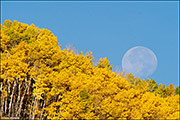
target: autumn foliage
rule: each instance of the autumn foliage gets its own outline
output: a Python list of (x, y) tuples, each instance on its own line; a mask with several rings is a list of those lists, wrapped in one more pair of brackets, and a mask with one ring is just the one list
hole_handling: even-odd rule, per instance
[(107, 58), (101, 58), (98, 63), (94, 66), (92, 53), (88, 52), (84, 56), (83, 52), (77, 53), (70, 49), (65, 49), (61, 50), (61, 48), (58, 44), (57, 38), (48, 29), (41, 29), (32, 24), (31, 26), (16, 21), (12, 22), (10, 20), (6, 20), (1, 27), (0, 39), (1, 43), (0, 51), (1, 55), (0, 90), (0, 116), (18, 117), (30, 119), (56, 119), (60, 118), (71, 119), (119, 119), (179, 119), (180, 110), (179, 109), (179, 88), (178, 90), (174, 88), (173, 84), (166, 86), (161, 84), (159, 85), (153, 80), (149, 79), (145, 80), (140, 79), (131, 74), (122, 75), (122, 73), (112, 72), (112, 66)]

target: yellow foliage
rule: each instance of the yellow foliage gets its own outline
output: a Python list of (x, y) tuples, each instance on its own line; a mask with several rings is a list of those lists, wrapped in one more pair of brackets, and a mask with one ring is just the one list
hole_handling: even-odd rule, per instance
[[(140, 80), (139, 78), (135, 78), (132, 74), (124, 76), (120, 73), (118, 74), (112, 71), (112, 66), (107, 58), (100, 59), (97, 66), (93, 66), (93, 59), (92, 52), (88, 52), (84, 56), (81, 51), (80, 54), (75, 54), (72, 50), (68, 49), (61, 50), (61, 48), (58, 44), (57, 38), (48, 30), (44, 29), (40, 29), (32, 25), (23, 24), (16, 21), (12, 22), (8, 20), (1, 25), (1, 39), (2, 43), (1, 48), (1, 90), (1, 103), (5, 104), (6, 97), (11, 100), (11, 95), (14, 95), (15, 102), (21, 107), (19, 96), (23, 99), (23, 92), (24, 94), (24, 98), (27, 102), (23, 103), (23, 109), (29, 112), (28, 117), (30, 119), (37, 118), (41, 119), (45, 118), (50, 119), (56, 119), (60, 118), (67, 119), (179, 119), (179, 95), (174, 95), (174, 88), (173, 84), (166, 88), (170, 91), (164, 98), (160, 96), (162, 89), (166, 89), (161, 85), (156, 89), (157, 86), (153, 80)], [(13, 87), (16, 88), (14, 94), (13, 91)], [(157, 94), (152, 93), (154, 90)]]

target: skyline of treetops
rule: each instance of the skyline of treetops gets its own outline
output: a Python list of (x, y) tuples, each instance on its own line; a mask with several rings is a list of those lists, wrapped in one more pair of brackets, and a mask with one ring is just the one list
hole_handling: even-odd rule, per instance
[(70, 48), (65, 49), (61, 49), (56, 36), (50, 31), (46, 29), (41, 29), (32, 24), (30, 25), (16, 21), (5, 20), (1, 26), (1, 31), (0, 38), (1, 42), (0, 51), (1, 55), (0, 90), (0, 118), (5, 117), (19, 117), (25, 119), (86, 119), (153, 119), (179, 119), (180, 110), (179, 105), (180, 86), (175, 88), (173, 84), (165, 85), (161, 84), (157, 84), (155, 80), (151, 79), (141, 79), (130, 73), (126, 74), (119, 72), (112, 72), (112, 65), (107, 57), (100, 58), (98, 62), (93, 62), (94, 58), (91, 51), (86, 53), (80, 52), (76, 52)]

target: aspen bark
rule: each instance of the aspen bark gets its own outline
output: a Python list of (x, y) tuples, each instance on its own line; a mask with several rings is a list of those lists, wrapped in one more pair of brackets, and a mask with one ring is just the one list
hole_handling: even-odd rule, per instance
[[(18, 96), (16, 106), (16, 115), (17, 115), (18, 109), (19, 104), (21, 96), (21, 85), (19, 83), (18, 88)], [(17, 117), (17, 116), (16, 116), (16, 117)]]
[(42, 112), (40, 116), (40, 120), (42, 120), (44, 109), (45, 103), (45, 99), (44, 101), (42, 109)]
[[(36, 99), (35, 98), (34, 96), (30, 107), (30, 111), (29, 119), (31, 119), (32, 116), (31, 115), (32, 113), (31, 112), (33, 112), (33, 110), (31, 109), (35, 108), (33, 106), (34, 103), (32, 102)], [(32, 111), (31, 111), (31, 110), (32, 110)]]
[(0, 115), (2, 116), (4, 112), (4, 102), (3, 95), (1, 95), (1, 114)]
[[(33, 113), (32, 118), (34, 120), (35, 116), (34, 113), (35, 109), (34, 108), (37, 108), (38, 104), (37, 105), (38, 101), (38, 98), (37, 100), (34, 96), (35, 101), (34, 99), (33, 112), (32, 115)], [(37, 89), (37, 88), (36, 87), (36, 89)]]
[[(29, 95), (29, 90), (31, 83), (31, 82), (28, 78), (28, 74), (25, 79), (25, 87), (26, 85), (25, 90), (21, 98), (21, 100), (19, 104), (19, 108), (17, 113), (16, 116), (20, 115), (20, 114), (22, 110), (23, 101), (26, 94)], [(30, 82), (29, 83), (29, 84), (26, 83)], [(28, 80), (29, 80), (29, 81), (28, 82)]]
[(22, 96), (21, 99), (19, 106), (19, 108), (16, 115), (17, 117), (21, 112), (22, 107), (25, 94), (26, 94), (27, 88), (28, 87), (26, 87)]
[[(33, 108), (34, 104), (35, 98), (36, 97), (32, 96), (32, 102), (29, 108), (30, 108), (29, 117), (29, 119), (32, 119), (32, 117), (34, 106)], [(33, 81), (33, 78), (31, 78), (31, 81)], [(30, 87), (32, 82), (31, 82), (29, 87)], [(29, 90), (30, 92), (30, 89)]]
[(7, 106), (8, 108), (7, 103), (7, 97), (5, 97), (4, 100), (4, 108), (5, 106), (4, 110), (4, 114), (6, 114), (7, 110)]
[(16, 97), (16, 95), (13, 96), (13, 97), (12, 110), (12, 117), (14, 117), (15, 113), (15, 107), (16, 101), (15, 103)]
[[(16, 113), (16, 108), (17, 100), (18, 90), (19, 92), (18, 87), (18, 82), (16, 82), (15, 92), (13, 100), (12, 109), (12, 117), (15, 117)], [(19, 81), (19, 78), (16, 80)]]
[[(0, 100), (1, 104), (0, 102), (1, 107), (0, 105), (1, 111), (1, 117), (2, 115), (4, 111), (3, 112), (4, 105), (4, 101), (2, 93), (1, 91), (0, 95), (1, 95), (0, 98), (1, 102)], [(0, 92), (1, 90), (2, 92), (3, 81), (1, 84)]]
[(2, 82), (0, 87), (0, 91), (2, 91), (3, 82)]
[(16, 85), (16, 81), (14, 81), (14, 83), (11, 96), (10, 99), (11, 97), (9, 105), (9, 117), (11, 117), (11, 111), (12, 107), (13, 97)]
[(6, 114), (7, 113), (8, 105), (8, 99), (10, 95), (10, 85), (9, 84), (11, 83), (8, 83), (10, 81), (8, 80), (7, 79), (7, 96), (5, 98), (5, 109), (4, 113)]
[(31, 83), (31, 80), (29, 80), (29, 83), (27, 87), (28, 87), (27, 90), (27, 95), (29, 95)]
[[(35, 106), (37, 110), (38, 103), (38, 99), (35, 99)], [(34, 120), (35, 117), (34, 112), (34, 106), (33, 109), (33, 114), (32, 119)]]

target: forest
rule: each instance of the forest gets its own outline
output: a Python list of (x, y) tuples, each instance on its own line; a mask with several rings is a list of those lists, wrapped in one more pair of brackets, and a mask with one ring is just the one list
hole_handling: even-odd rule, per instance
[(107, 57), (98, 59), (100, 60), (96, 63), (92, 62), (94, 58), (91, 51), (84, 53), (82, 51), (78, 53), (69, 48), (65, 49), (61, 49), (61, 47), (58, 43), (57, 37), (50, 31), (46, 29), (41, 29), (32, 24), (30, 25), (16, 21), (5, 20), (0, 26), (1, 29), (0, 34), (0, 39), (1, 43), (0, 48), (1, 59), (0, 66), (0, 118), (5, 117), (19, 117), (23, 119), (104, 119), (121, 119), (125, 120), (134, 119), (179, 119), (180, 110), (179, 105), (180, 86), (175, 88), (173, 84), (168, 85), (158, 84), (152, 79), (141, 79), (131, 74), (126, 74), (119, 72), (112, 72), (112, 65)]

